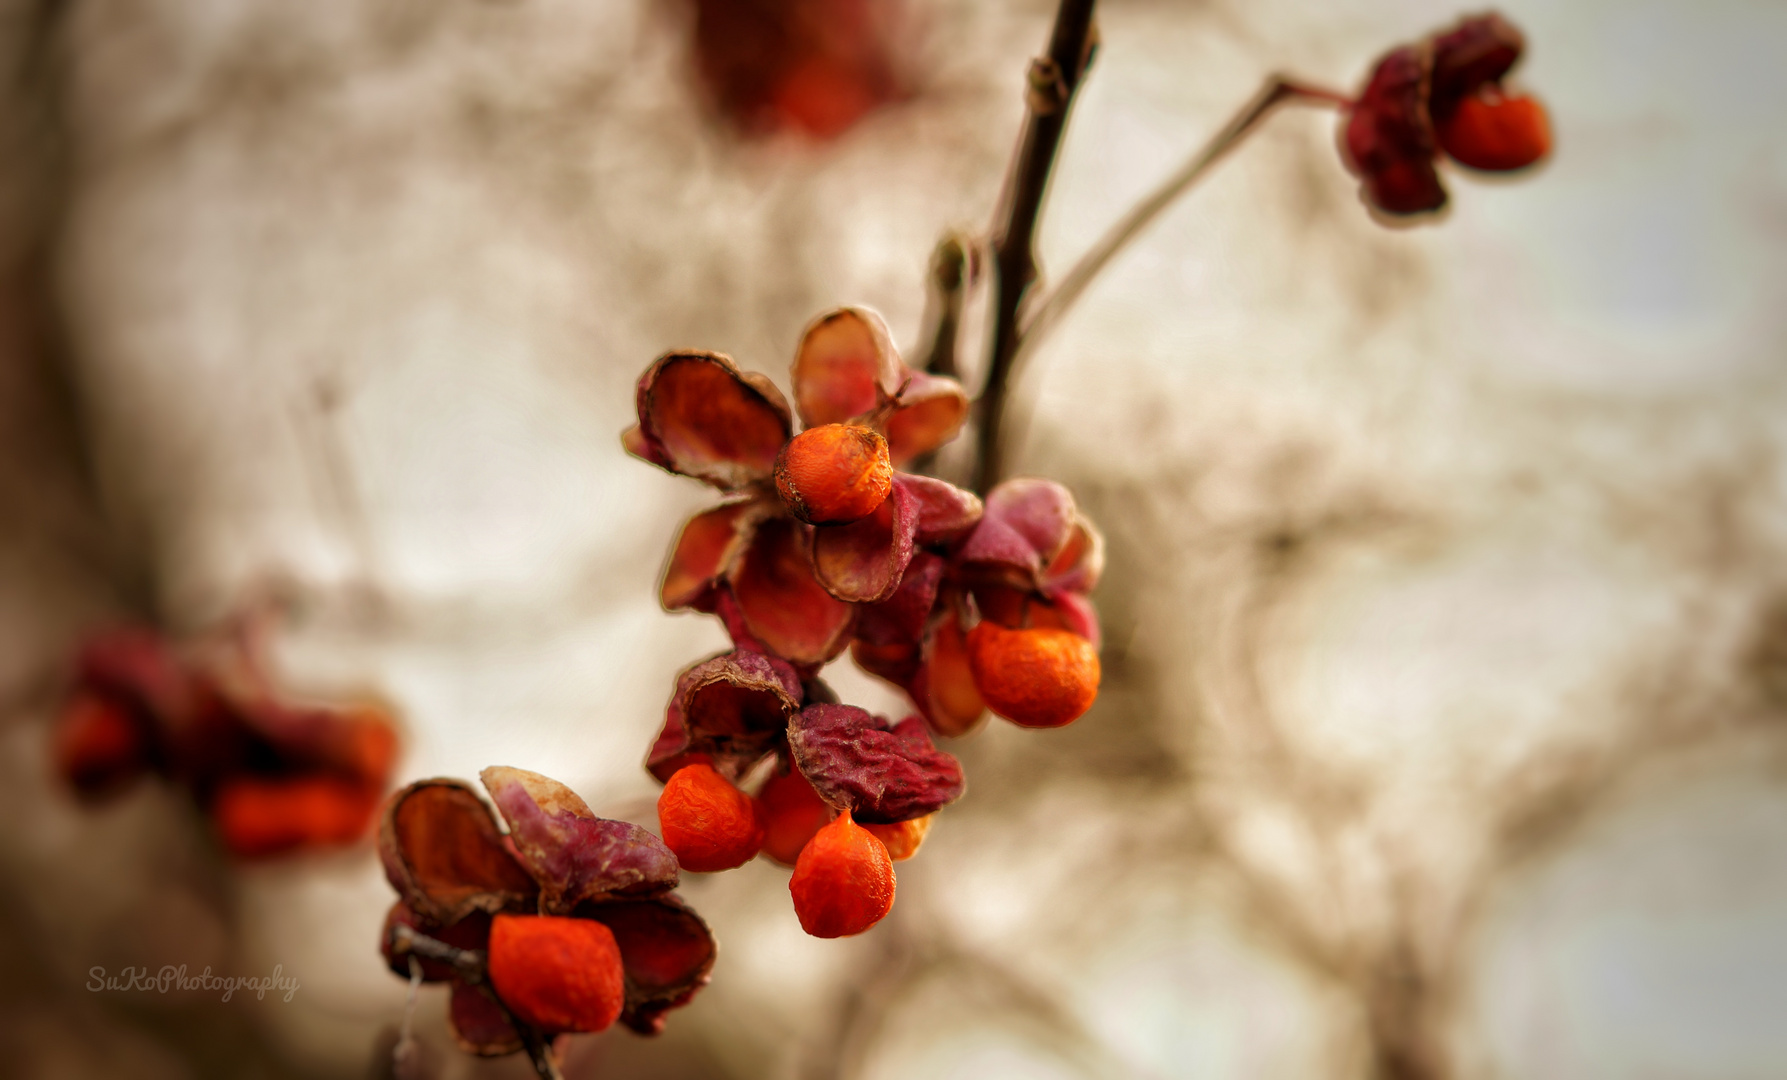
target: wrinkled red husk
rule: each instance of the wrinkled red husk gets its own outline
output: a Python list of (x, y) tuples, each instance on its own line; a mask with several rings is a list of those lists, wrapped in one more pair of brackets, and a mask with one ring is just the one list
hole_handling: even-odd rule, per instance
[(665, 724), (648, 752), (645, 764), (647, 771), (661, 782), (666, 782), (677, 771), (689, 764), (714, 762), (711, 754), (691, 751), (687, 732), (683, 724), (681, 708), (675, 695), (667, 707)]
[(899, 391), (906, 372), (880, 315), (866, 308), (842, 308), (816, 318), (804, 331), (790, 370), (796, 406), (803, 424), (808, 428), (848, 421), (869, 413)]
[(545, 914), (565, 914), (582, 902), (658, 895), (675, 887), (678, 880), (678, 861), (660, 839), (638, 825), (596, 817), (583, 800), (563, 784), (539, 774), (498, 765), (484, 769), (479, 775), (510, 829), (510, 840), (523, 868), (541, 884), (540, 910)]
[(914, 539), (917, 544), (949, 548), (970, 534), (983, 516), (984, 506), (979, 497), (968, 491), (934, 478), (898, 472), (893, 481), (895, 488), (904, 488), (918, 505), (918, 524)]
[(797, 664), (820, 665), (839, 655), (847, 644), (854, 617), (853, 607), (831, 596), (815, 578), (808, 551), (807, 528), (787, 518), (773, 518), (763, 522), (733, 570), (729, 586), (746, 630), (771, 655)]
[(1066, 540), (1058, 551), (1047, 559), (1039, 578), (1039, 587), (1044, 594), (1052, 597), (1065, 592), (1090, 593), (1101, 577), (1105, 561), (1103, 536), (1090, 520), (1076, 510), (1073, 524)]
[(789, 746), (795, 764), (827, 803), (850, 811), (863, 822), (891, 823), (929, 814), (960, 797), (965, 783), (957, 759), (933, 747), (922, 720), (914, 716), (894, 726), (858, 707), (843, 705), (812, 705), (805, 708), (789, 726)]
[(83, 642), (76, 662), (75, 693), (95, 693), (129, 710), (145, 733), (151, 763), (169, 776), (202, 793), (215, 778), (242, 767), (250, 757), (252, 738), (237, 717), (226, 707), (213, 680), (186, 661), (157, 632), (132, 626), (94, 633)]
[(212, 792), (209, 811), (223, 845), (236, 857), (248, 859), (269, 857), (302, 848), (349, 844), (359, 839), (373, 822), (380, 802), (380, 787), (336, 776), (318, 774), (280, 777), (233, 776), (221, 781)]
[(700, 479), (730, 492), (769, 478), (777, 454), (792, 432), (792, 420), (786, 402), (770, 380), (758, 373), (741, 371), (728, 356), (706, 352), (669, 353), (655, 361), (639, 379), (636, 397), (639, 425), (622, 436), (627, 451), (676, 473)]
[(1517, 63), (1524, 48), (1524, 35), (1498, 13), (1490, 12), (1483, 15), (1464, 18), (1451, 30), (1430, 37), (1432, 51), (1431, 94), (1429, 111), (1436, 124), (1443, 124), (1462, 101), (1487, 84), (1499, 83)]
[(920, 551), (914, 554), (893, 594), (880, 602), (866, 606), (859, 611), (855, 632), (856, 644), (875, 646), (909, 645), (920, 641), (937, 598), (945, 567), (945, 560), (936, 554)]
[(502, 1056), (521, 1050), (523, 1045), (519, 1035), (510, 1024), (500, 1008), (484, 991), (455, 979), (452, 983), (449, 1011), (449, 1020), (458, 1046), (465, 1052), (484, 1057)]
[(494, 917), (489, 934), (488, 973), (493, 988), (515, 1017), (547, 1034), (603, 1031), (613, 1024), (621, 1012), (624, 998), (622, 960), (613, 933), (599, 921), (555, 916), (501, 915)]
[(916, 502), (904, 488), (896, 485), (881, 506), (868, 516), (850, 524), (815, 528), (812, 533), (812, 562), (815, 579), (836, 599), (864, 605), (888, 599), (900, 585), (902, 576), (913, 557), (918, 515)]
[(1368, 206), (1384, 214), (1402, 216), (1438, 211), (1448, 200), (1433, 163), (1437, 146), (1428, 104), (1431, 86), (1432, 52), (1427, 46), (1406, 46), (1394, 50), (1381, 59), (1345, 123), (1342, 145), (1347, 165), (1362, 181), (1362, 195)]
[(695, 664), (680, 674), (667, 712), (666, 723), (646, 760), (647, 770), (663, 782), (683, 767), (703, 760), (734, 781), (782, 741), (788, 719), (801, 705), (803, 689), (798, 672), (786, 662), (742, 649)]
[(695, 0), (694, 45), (697, 70), (714, 108), (747, 134), (765, 134), (791, 128), (823, 140), (837, 137), (877, 107), (899, 100), (906, 92), (894, 59), (901, 0)]
[(979, 585), (973, 591), (977, 607), (983, 619), (1010, 629), (1027, 627), (1068, 629), (1097, 645), (1101, 638), (1096, 610), (1090, 600), (1077, 592), (1063, 591), (1047, 597), (1024, 590), (996, 585)]
[[(483, 950), (487, 944), (491, 916), (483, 912), (474, 912), (452, 925), (441, 927), (419, 916), (400, 899), (388, 911), (380, 935), (380, 952), (391, 972), (406, 979), (410, 976), (408, 961), (415, 954), (397, 955), (393, 953), (392, 929), (399, 924), (408, 926), (422, 934), (458, 948), (469, 950)], [(425, 982), (444, 982), (456, 977), (451, 964), (415, 956)]]
[(957, 553), (956, 559), (970, 574), (1033, 588), (1039, 587), (1042, 570), (1065, 548), (1074, 536), (1079, 517), (1071, 492), (1056, 482), (1035, 478), (1018, 478), (1001, 483), (989, 494), (982, 519)]
[(765, 814), (766, 829), (762, 852), (781, 865), (792, 867), (808, 840), (831, 819), (832, 811), (797, 768), (780, 769), (766, 781), (757, 798)]
[(714, 594), (714, 614), (720, 619), (736, 649), (771, 656), (771, 650), (752, 633), (729, 583), (725, 583)]
[(968, 417), (970, 402), (966, 392), (955, 379), (911, 371), (897, 405), (886, 421), (886, 432), (892, 461), (897, 467), (936, 449), (955, 438)]
[(865, 671), (904, 688), (918, 671), (922, 661), (922, 649), (921, 645), (896, 642), (884, 646), (858, 639), (851, 644), (852, 660)]
[(744, 499), (726, 503), (695, 515), (683, 525), (667, 562), (660, 584), (660, 601), (665, 610), (714, 610), (715, 596), (731, 566), (748, 543), (756, 522), (770, 510), (761, 499)]
[(250, 750), (258, 756), (272, 756), (288, 771), (326, 771), (354, 779), (380, 792), (394, 767), (398, 746), (394, 720), (384, 707), (371, 703), (327, 708), (288, 704), (272, 697), (257, 681), (223, 682), (220, 692), (222, 705), (231, 720), (247, 731), (252, 742), (263, 744)]
[(621, 1016), (621, 1022), (640, 1034), (655, 1034), (663, 1029), (666, 1011), (684, 1005), (708, 982), (718, 948), (705, 922), (673, 894), (648, 900), (583, 906), (577, 914), (602, 922), (610, 928), (620, 949), (625, 975), (626, 1000)]
[(491, 813), (469, 785), (456, 779), (420, 780), (397, 792), (386, 803), (379, 831), (379, 853), (388, 880), (416, 915), (439, 927), (452, 924), (475, 911), (526, 910), (535, 907), (539, 887), (510, 852)]

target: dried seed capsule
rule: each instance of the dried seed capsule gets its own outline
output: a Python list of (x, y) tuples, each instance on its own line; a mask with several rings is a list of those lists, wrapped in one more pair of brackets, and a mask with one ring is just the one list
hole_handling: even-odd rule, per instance
[(611, 929), (591, 919), (552, 916), (497, 915), (492, 921), (488, 949), (488, 969), (493, 988), (517, 1018), (548, 1033), (603, 1031), (619, 1017), (624, 1000), (624, 976), (620, 951)]
[(863, 827), (883, 843), (892, 861), (904, 861), (916, 854), (928, 833), (934, 814), (928, 815), (893, 824), (868, 824)]
[(1468, 167), (1489, 171), (1509, 171), (1528, 167), (1543, 158), (1550, 151), (1551, 135), (1546, 110), (1538, 100), (1529, 96), (1504, 97), (1495, 87), (1486, 87), (1463, 99), (1438, 130), (1439, 143), (1448, 155)]
[(886, 438), (870, 428), (844, 424), (827, 424), (805, 430), (783, 446), (774, 467), (775, 486), (785, 506), (800, 520), (817, 525), (843, 524), (861, 519), (878, 509), (891, 492), (893, 472)]
[(1096, 698), (1101, 673), (1096, 648), (1087, 640), (1067, 630), (1048, 628), (1008, 629), (985, 619), (968, 634), (969, 659), (975, 682), (987, 704), (995, 713), (1025, 727), (1060, 727), (1082, 716)]
[(718, 773), (709, 763), (688, 764), (671, 777), (660, 797), (658, 807), (662, 837), (685, 871), (712, 872), (732, 869), (752, 859), (764, 843), (765, 831), (764, 813), (755, 800)]
[(797, 769), (771, 776), (759, 793), (758, 801), (764, 812), (766, 828), (762, 849), (771, 859), (786, 866), (793, 866), (807, 843), (830, 820), (831, 810)]
[(890, 856), (883, 842), (853, 821), (847, 809), (814, 836), (801, 852), (789, 886), (796, 914), (805, 932), (824, 939), (848, 936), (866, 931), (886, 915), (894, 903), (895, 877)]

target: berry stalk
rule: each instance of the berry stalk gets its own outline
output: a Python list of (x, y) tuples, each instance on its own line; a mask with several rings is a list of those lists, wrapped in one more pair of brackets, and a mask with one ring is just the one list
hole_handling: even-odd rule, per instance
[(1259, 92), (1195, 154), (1115, 223), (1070, 269), (1056, 286), (1027, 308), (1020, 323), (1012, 365), (1027, 355), (1077, 300), (1094, 279), (1123, 247), (1148, 228), (1168, 207), (1193, 186), (1264, 121), (1280, 104), (1295, 103), (1344, 108), (1352, 104), (1350, 99), (1338, 93), (1293, 82), (1280, 75), (1269, 76)]

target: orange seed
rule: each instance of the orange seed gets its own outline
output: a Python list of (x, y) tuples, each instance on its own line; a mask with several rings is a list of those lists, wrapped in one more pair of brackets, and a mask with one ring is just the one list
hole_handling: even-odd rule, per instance
[(831, 810), (800, 772), (792, 769), (788, 772), (772, 775), (757, 796), (767, 823), (762, 849), (773, 860), (786, 866), (793, 866), (807, 843), (830, 820)]
[(658, 808), (662, 839), (676, 856), (683, 869), (694, 872), (714, 872), (732, 869), (754, 858), (764, 841), (765, 819), (760, 805), (705, 762), (684, 766), (671, 777), (659, 799)]
[(491, 922), (488, 951), (488, 968), (491, 982), (499, 997), (519, 1019), (549, 1033), (603, 1031), (620, 1015), (624, 996), (624, 971), (617, 943), (610, 928), (592, 919), (498, 914)]
[(219, 784), (209, 810), (223, 844), (237, 858), (257, 858), (306, 847), (351, 843), (369, 828), (379, 803), (379, 789), (332, 775), (311, 775), (291, 777), (236, 776)]
[(801, 852), (789, 885), (795, 910), (803, 929), (812, 936), (826, 938), (849, 936), (869, 930), (892, 909), (895, 891), (895, 876), (887, 848), (878, 838), (854, 822), (847, 810), (819, 831)]
[(891, 492), (893, 472), (886, 438), (870, 428), (844, 424), (827, 424), (805, 430), (783, 446), (774, 469), (776, 488), (784, 504), (798, 519), (814, 525), (842, 524), (858, 520), (877, 510)]
[(1489, 171), (1509, 171), (1528, 167), (1543, 158), (1550, 150), (1551, 134), (1546, 110), (1538, 100), (1529, 96), (1504, 97), (1492, 89), (1486, 89), (1463, 99), (1438, 133), (1440, 142), (1447, 154), (1468, 167)]
[(928, 833), (934, 814), (924, 816), (893, 824), (865, 824), (864, 828), (883, 842), (892, 861), (902, 861), (916, 854)]
[(968, 634), (969, 658), (976, 686), (992, 711), (1022, 726), (1043, 728), (1064, 726), (1081, 716), (1096, 699), (1101, 670), (1095, 646), (1068, 630), (1049, 628), (1008, 629), (985, 619)]

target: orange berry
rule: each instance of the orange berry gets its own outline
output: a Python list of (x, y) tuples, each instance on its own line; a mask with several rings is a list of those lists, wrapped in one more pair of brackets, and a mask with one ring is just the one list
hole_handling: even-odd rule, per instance
[(841, 524), (859, 520), (878, 509), (891, 492), (893, 472), (886, 438), (870, 428), (844, 424), (827, 424), (805, 430), (785, 444), (775, 464), (774, 474), (777, 491), (785, 505), (797, 518), (814, 525)]
[(244, 776), (224, 780), (216, 789), (209, 810), (223, 844), (233, 854), (242, 858), (255, 858), (309, 846), (351, 843), (369, 828), (379, 803), (378, 789), (333, 776), (314, 775), (283, 778)]
[(492, 987), (517, 1018), (548, 1033), (603, 1031), (620, 1015), (624, 997), (624, 972), (619, 948), (611, 929), (594, 919), (499, 914), (492, 919), (488, 948), (488, 969)]
[(765, 838), (764, 814), (756, 801), (717, 772), (711, 764), (699, 763), (684, 766), (670, 778), (657, 804), (663, 841), (677, 857), (682, 869), (694, 872), (712, 872), (733, 869), (755, 857)]
[(928, 833), (934, 814), (928, 815), (893, 824), (866, 824), (862, 827), (882, 841), (892, 861), (902, 861), (916, 854)]
[(764, 812), (766, 828), (762, 849), (771, 859), (785, 866), (793, 866), (807, 843), (830, 820), (831, 810), (799, 771), (792, 770), (771, 776), (759, 793), (758, 801)]
[(58, 772), (81, 793), (95, 795), (114, 790), (146, 768), (148, 763), (148, 746), (142, 729), (123, 706), (95, 694), (83, 693), (73, 698), (64, 709), (54, 732), (53, 752)]
[(965, 637), (955, 617), (945, 617), (933, 632), (927, 669), (930, 720), (937, 733), (957, 738), (969, 731), (981, 720), (987, 705), (978, 689), (971, 669)]
[(895, 891), (895, 876), (887, 847), (870, 832), (855, 823), (847, 811), (818, 831), (801, 852), (789, 885), (795, 910), (803, 929), (812, 936), (826, 938), (849, 936), (869, 930), (892, 909)]
[(1486, 88), (1477, 94), (1464, 98), (1438, 131), (1439, 141), (1446, 153), (1463, 165), (1485, 171), (1512, 171), (1530, 166), (1545, 156), (1551, 148), (1551, 135), (1546, 110), (1538, 100), (1529, 96), (1504, 97), (1492, 88)]
[(1025, 727), (1060, 727), (1080, 717), (1096, 699), (1101, 666), (1094, 645), (1068, 630), (1048, 628), (1008, 629), (985, 619), (968, 634), (969, 659), (976, 685), (989, 707), (999, 715)]

